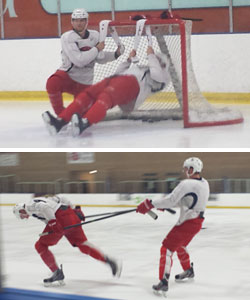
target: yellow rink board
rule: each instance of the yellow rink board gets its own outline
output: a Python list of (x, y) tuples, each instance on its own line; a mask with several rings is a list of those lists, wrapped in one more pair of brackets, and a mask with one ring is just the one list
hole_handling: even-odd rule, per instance
[[(202, 93), (205, 98), (211, 103), (218, 104), (250, 104), (250, 93)], [(44, 91), (0, 91), (0, 100), (5, 100), (26, 101), (48, 101), (48, 94)], [(164, 98), (168, 98), (168, 102), (178, 102), (177, 97), (176, 99), (175, 93), (171, 92), (163, 92), (152, 96), (147, 99), (147, 101), (152, 102), (164, 102)], [(72, 101), (74, 96), (64, 93), (64, 100)], [(164, 96), (165, 93), (165, 97)]]
[[(105, 205), (97, 204), (90, 204), (92, 205), (84, 204), (86, 205), (76, 204), (82, 207), (100, 207), (105, 208), (103, 207), (124, 208), (135, 208), (138, 206), (134, 205), (118, 205), (110, 204), (112, 205), (104, 204)], [(208, 209), (250, 209), (250, 206), (235, 206), (217, 205), (209, 205), (205, 207)], [(12, 203), (0, 203), (0, 206), (13, 206), (16, 204)]]

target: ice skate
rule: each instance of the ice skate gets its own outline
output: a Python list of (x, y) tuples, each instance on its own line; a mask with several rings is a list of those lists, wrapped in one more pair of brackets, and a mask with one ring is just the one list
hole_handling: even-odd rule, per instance
[(44, 286), (47, 287), (52, 286), (53, 284), (62, 286), (62, 285), (66, 284), (64, 282), (64, 276), (62, 268), (62, 264), (60, 267), (60, 268), (55, 271), (50, 278), (48, 278), (44, 279)]
[(71, 119), (72, 127), (72, 135), (75, 137), (80, 135), (84, 130), (90, 126), (90, 125), (87, 119), (85, 118), (81, 118), (78, 114), (74, 114)]
[(106, 257), (106, 262), (110, 267), (112, 271), (113, 276), (120, 277), (122, 269), (122, 266), (119, 264), (114, 260), (110, 258)]
[(175, 281), (178, 282), (183, 282), (194, 278), (194, 276), (193, 263), (191, 263), (191, 268), (175, 276)]
[(50, 134), (52, 135), (56, 135), (62, 128), (64, 126), (67, 124), (64, 120), (55, 118), (49, 111), (47, 111), (42, 114), (42, 117)]
[(165, 298), (166, 296), (166, 294), (168, 290), (168, 280), (164, 278), (164, 279), (161, 280), (157, 285), (153, 285), (152, 287), (155, 294), (162, 294)]

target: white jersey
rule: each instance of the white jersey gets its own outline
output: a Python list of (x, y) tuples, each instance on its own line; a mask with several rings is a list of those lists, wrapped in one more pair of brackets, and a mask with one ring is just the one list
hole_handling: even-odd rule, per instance
[(58, 209), (61, 205), (64, 205), (72, 207), (72, 204), (65, 198), (61, 196), (55, 195), (47, 195), (49, 196), (37, 197), (33, 198), (26, 204), (25, 205), (25, 209), (28, 214), (45, 222), (46, 224), (49, 220), (56, 219), (55, 214)]
[(148, 97), (152, 94), (158, 92), (168, 85), (170, 81), (170, 76), (168, 71), (169, 65), (163, 68), (161, 66), (155, 54), (149, 54), (148, 57), (148, 66), (140, 66), (137, 64), (132, 63), (127, 61), (120, 64), (117, 69), (116, 72), (117, 75), (132, 75), (136, 77), (140, 87), (140, 91), (137, 97), (134, 109), (138, 108), (146, 99)]
[(81, 37), (75, 30), (71, 30), (64, 33), (61, 37), (61, 43), (62, 49), (61, 53), (62, 57), (62, 64), (59, 69), (67, 72), (71, 79), (75, 81), (83, 84), (90, 85), (93, 83), (94, 73), (94, 66), (96, 62), (103, 64), (115, 60), (115, 52), (108, 52), (104, 51), (104, 58), (100, 59), (97, 58), (98, 54), (98, 50), (95, 46), (99, 43), (99, 32), (94, 30), (86, 30), (85, 36)]
[(209, 196), (209, 185), (206, 179), (201, 178), (199, 179), (186, 179), (180, 182), (177, 186), (172, 192), (161, 199), (152, 201), (153, 206), (157, 208), (168, 208), (180, 206), (180, 216), (177, 225), (181, 224), (185, 221), (191, 219), (197, 218), (200, 214), (200, 213), (204, 213)]

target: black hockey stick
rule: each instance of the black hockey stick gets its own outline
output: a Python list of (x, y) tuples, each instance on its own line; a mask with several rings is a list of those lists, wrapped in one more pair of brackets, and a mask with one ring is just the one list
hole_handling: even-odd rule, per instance
[(172, 214), (176, 214), (176, 211), (172, 209), (168, 208), (163, 209), (165, 210)]
[(197, 18), (181, 17), (179, 16), (174, 14), (171, 12), (167, 10), (165, 11), (163, 11), (160, 16), (161, 19), (175, 19), (173, 18), (185, 20), (196, 21), (203, 21), (203, 19), (201, 18)]
[[(99, 218), (85, 222), (80, 223), (68, 226), (63, 228), (63, 230), (65, 230), (76, 227), (84, 225), (95, 222), (109, 218), (117, 216), (128, 213), (136, 211), (137, 208), (128, 210), (116, 212), (112, 213), (114, 214), (109, 215)], [(152, 218), (156, 219), (159, 217), (154, 212), (150, 211), (146, 214), (149, 214)], [(41, 237), (41, 236), (45, 236), (50, 234), (54, 232), (50, 231), (51, 232), (44, 232), (38, 235)]]
[[(121, 210), (123, 211), (117, 211), (104, 213), (91, 215), (85, 216), (85, 220), (87, 218), (93, 217), (96, 217), (110, 215), (118, 213), (122, 213), (127, 211)], [(150, 211), (146, 213), (149, 214), (153, 219), (157, 219), (158, 216), (154, 213), (154, 212)], [(130, 211), (129, 209), (128, 212)]]
[(94, 217), (98, 217), (102, 216), (111, 215), (115, 213), (124, 212), (124, 210), (122, 211), (116, 211), (104, 213), (89, 215), (85, 216), (85, 219)]
[[(85, 219), (93, 217), (97, 217), (102, 216), (111, 215), (115, 213), (124, 212), (122, 211), (116, 211), (114, 212), (110, 212), (98, 214), (90, 215), (85, 216)], [(163, 209), (165, 210), (172, 214), (176, 214), (176, 211), (172, 209)]]
[(203, 19), (201, 18), (187, 18), (181, 17), (182, 20), (186, 20), (195, 21), (203, 21)]

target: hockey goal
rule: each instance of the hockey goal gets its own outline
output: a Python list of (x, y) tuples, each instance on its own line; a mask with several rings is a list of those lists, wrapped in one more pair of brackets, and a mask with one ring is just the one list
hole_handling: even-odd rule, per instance
[[(235, 124), (243, 122), (242, 114), (238, 111), (227, 107), (219, 107), (208, 102), (201, 92), (198, 85), (193, 69), (191, 57), (191, 43), (192, 21), (176, 19), (145, 19), (138, 35), (138, 21), (118, 22), (110, 21), (108, 25), (112, 32), (115, 28), (120, 40), (125, 47), (125, 53), (115, 61), (104, 65), (96, 65), (95, 70), (95, 82), (102, 80), (105, 77), (112, 75), (115, 71), (119, 63), (127, 58), (131, 50), (136, 46), (139, 60), (138, 64), (143, 65), (147, 64), (146, 52), (149, 41), (151, 42), (155, 51), (160, 51), (166, 54), (170, 62), (169, 72), (171, 79), (171, 83), (162, 91), (150, 97), (136, 110), (128, 114), (123, 113), (117, 108), (113, 110), (108, 114), (107, 119), (140, 119), (148, 121), (155, 121), (172, 119), (175, 120), (183, 120), (184, 127), (212, 126), (217, 125)], [(105, 51), (114, 51), (117, 47), (117, 41), (110, 34), (105, 38)]]

